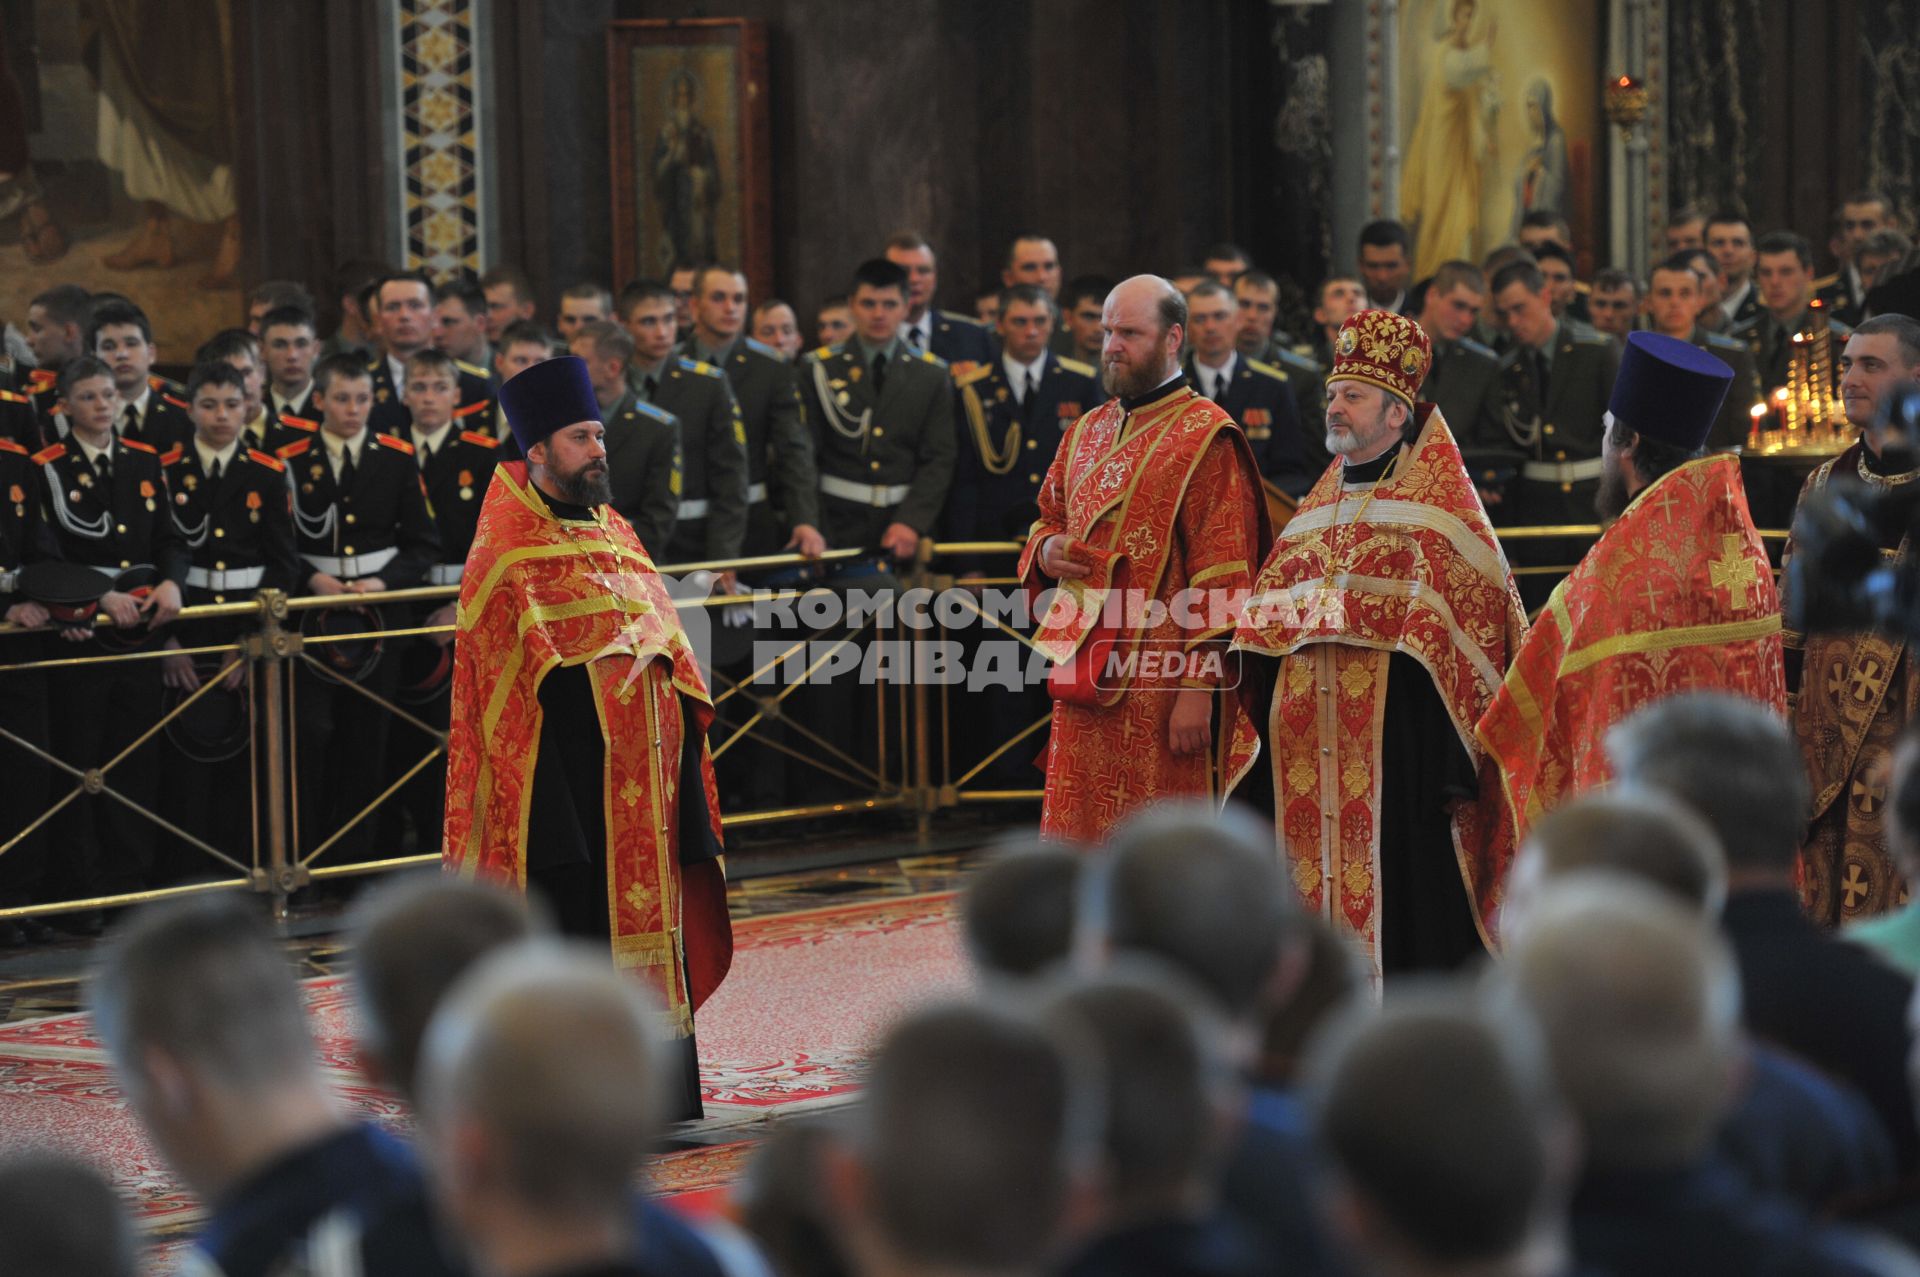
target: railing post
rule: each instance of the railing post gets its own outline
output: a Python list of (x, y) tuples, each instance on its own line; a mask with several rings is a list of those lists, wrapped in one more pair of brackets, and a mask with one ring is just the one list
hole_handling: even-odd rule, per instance
[(261, 731), (265, 771), (265, 794), (268, 861), (265, 888), (272, 896), (275, 921), (286, 918), (288, 898), (306, 876), (296, 865), (289, 821), (287, 764), (287, 659), (298, 647), (298, 636), (284, 628), (287, 594), (269, 588), (258, 592), (259, 628), (247, 643), (247, 657), (259, 666), (263, 718)]
[[(930, 840), (932, 812), (937, 802), (938, 794), (931, 782), (930, 699), (924, 658), (926, 654), (920, 627), (908, 626), (913, 647), (910, 694), (913, 783), (915, 792), (916, 838), (919, 845), (926, 846)], [(917, 544), (910, 587), (918, 588), (929, 581), (929, 564), (936, 547), (930, 539), (924, 537)]]

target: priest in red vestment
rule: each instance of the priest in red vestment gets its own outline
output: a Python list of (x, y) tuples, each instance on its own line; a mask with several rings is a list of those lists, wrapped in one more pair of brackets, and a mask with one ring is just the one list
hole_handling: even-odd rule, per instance
[(1242, 694), (1262, 736), (1229, 760), (1235, 798), (1273, 811), (1279, 845), (1304, 903), (1361, 944), (1378, 975), (1456, 967), (1486, 950), (1512, 844), (1499, 833), (1498, 796), (1472, 733), (1526, 627), (1512, 574), (1442, 412), (1416, 399), (1430, 363), (1430, 339), (1413, 319), (1369, 309), (1348, 318), (1339, 331), (1327, 384), (1326, 447), (1337, 459), (1311, 490), (1272, 548), (1234, 636), (1233, 648), (1247, 658)]
[(1500, 771), (1514, 834), (1523, 837), (1533, 821), (1574, 795), (1607, 782), (1610, 774), (1604, 746), (1608, 728), (1654, 701), (1691, 690), (1717, 690), (1746, 695), (1786, 715), (1780, 603), (1768, 557), (1749, 510), (1736, 455), (1702, 453), (1733, 374), (1725, 363), (1690, 343), (1647, 331), (1630, 334), (1611, 398), (1597, 506), (1610, 525), (1572, 573), (1554, 590), (1476, 732)]
[(699, 1116), (699, 1095), (693, 1049), (693, 1013), (726, 975), (732, 951), (722, 868), (719, 808), (706, 738), (713, 711), (705, 682), (670, 598), (630, 524), (611, 508), (600, 409), (583, 360), (565, 356), (527, 368), (501, 386), (500, 401), (525, 460), (500, 464), (485, 497), (458, 599), (443, 860), (448, 871), (542, 891), (565, 932), (607, 944), (615, 967), (632, 970), (654, 988), (682, 1045), (684, 1065), (679, 1117)]
[(1166, 280), (1145, 274), (1125, 281), (1109, 294), (1103, 311), (1102, 385), (1113, 398), (1080, 418), (1061, 442), (1039, 493), (1039, 512), (1017, 569), (1034, 593), (1056, 581), (1036, 632), (1035, 646), (1055, 664), (1049, 686), (1054, 697), (1042, 821), (1045, 837), (1096, 844), (1133, 811), (1168, 797), (1218, 796), (1225, 746), (1250, 728), (1239, 712), (1226, 650), (1234, 616), (1264, 550), (1267, 526), (1258, 473), (1246, 438), (1230, 416), (1190, 388), (1178, 363), (1186, 322), (1185, 299)]

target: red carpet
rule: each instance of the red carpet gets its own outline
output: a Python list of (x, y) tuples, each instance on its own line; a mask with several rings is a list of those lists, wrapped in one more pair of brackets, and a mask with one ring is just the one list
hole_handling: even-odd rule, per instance
[[(695, 1195), (704, 1202), (738, 1175), (752, 1147), (749, 1121), (843, 1101), (856, 1086), (863, 1055), (896, 1016), (919, 1001), (962, 990), (966, 979), (952, 913), (953, 895), (941, 893), (736, 921), (736, 960), (729, 979), (698, 1017), (703, 1086), (710, 1124), (743, 1127), (739, 1140), (657, 1158), (653, 1176), (662, 1193)], [(0, 1151), (45, 1146), (72, 1153), (109, 1173), (149, 1229), (178, 1228), (196, 1217), (199, 1205), (173, 1178), (125, 1108), (87, 1016), (67, 1015), (0, 1028)], [(407, 1121), (395, 1099), (360, 1080), (354, 1067), (350, 1013), (344, 980), (335, 976), (306, 985), (323, 1064), (347, 1109), (401, 1130)]]

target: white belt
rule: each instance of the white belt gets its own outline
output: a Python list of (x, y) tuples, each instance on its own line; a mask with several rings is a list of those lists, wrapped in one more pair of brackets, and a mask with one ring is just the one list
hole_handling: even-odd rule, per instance
[(252, 590), (258, 588), (264, 577), (264, 565), (246, 568), (226, 570), (211, 570), (199, 567), (189, 567), (185, 582), (192, 587), (218, 592)]
[(359, 555), (337, 557), (303, 554), (305, 561), (314, 569), (342, 580), (349, 580), (372, 575), (381, 570), (397, 556), (399, 547), (388, 547), (381, 550)]
[(876, 507), (886, 507), (896, 505), (905, 500), (911, 492), (911, 485), (869, 485), (823, 474), (819, 478), (820, 491), (845, 500)]
[(681, 520), (688, 520), (706, 518), (708, 511), (708, 502), (706, 498), (682, 500), (679, 504), (677, 517)]
[(435, 564), (428, 571), (428, 583), (435, 585), (456, 584), (462, 582), (464, 571), (464, 562)]
[(768, 498), (768, 491), (766, 483), (750, 483), (747, 490), (747, 499), (749, 505), (765, 502)]
[(1547, 482), (1566, 483), (1581, 482), (1598, 479), (1604, 474), (1605, 467), (1603, 459), (1594, 458), (1586, 461), (1560, 463), (1528, 462), (1523, 465), (1521, 473), (1525, 479)]

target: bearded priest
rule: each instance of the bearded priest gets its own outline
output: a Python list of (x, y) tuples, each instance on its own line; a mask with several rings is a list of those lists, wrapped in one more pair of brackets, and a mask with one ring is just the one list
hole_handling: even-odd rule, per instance
[(663, 583), (630, 524), (610, 506), (605, 427), (585, 362), (573, 356), (533, 364), (502, 385), (499, 399), (524, 459), (500, 464), (485, 496), (457, 607), (443, 866), (450, 872), (542, 891), (565, 932), (607, 945), (614, 965), (647, 981), (666, 1007), (666, 1024), (677, 1037), (683, 1068), (671, 1098), (680, 1119), (700, 1116), (693, 1013), (725, 976), (733, 952), (722, 869), (719, 807), (706, 739), (713, 712), (700, 667)]
[(1498, 796), (1473, 732), (1525, 630), (1525, 618), (1509, 567), (1442, 412), (1415, 399), (1431, 361), (1429, 336), (1413, 320), (1382, 309), (1353, 314), (1339, 329), (1327, 383), (1326, 447), (1336, 458), (1286, 525), (1259, 575), (1231, 645), (1246, 657), (1241, 696), (1262, 738), (1228, 760), (1235, 797), (1273, 810), (1279, 846), (1305, 905), (1351, 936), (1371, 958), (1375, 976), (1458, 967), (1490, 946), (1493, 915), (1512, 847), (1497, 812)]
[(1549, 598), (1477, 732), (1500, 771), (1515, 836), (1523, 837), (1534, 821), (1573, 795), (1606, 782), (1610, 774), (1604, 747), (1608, 728), (1656, 700), (1693, 690), (1718, 690), (1749, 697), (1786, 716), (1780, 601), (1765, 546), (1751, 518), (1737, 456), (1703, 451), (1734, 373), (1728, 365), (1693, 343), (1645, 331), (1630, 333), (1607, 413), (1597, 513), (1611, 525)]

